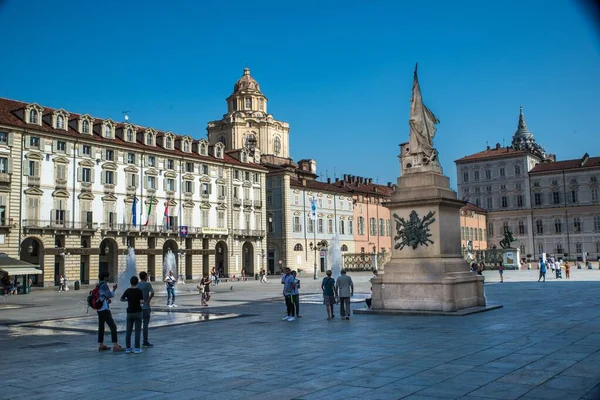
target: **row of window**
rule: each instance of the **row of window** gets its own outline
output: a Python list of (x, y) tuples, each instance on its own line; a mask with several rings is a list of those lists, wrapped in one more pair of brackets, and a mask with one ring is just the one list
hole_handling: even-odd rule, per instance
[[(338, 219), (338, 231), (334, 232), (334, 219), (327, 219), (327, 233), (330, 234), (338, 233), (342, 235), (352, 235), (354, 231), (354, 226), (352, 220), (348, 220)], [(302, 232), (302, 225), (300, 216), (294, 216), (293, 221), (293, 232), (297, 233)], [(312, 218), (307, 218), (306, 223), (307, 224), (306, 228), (308, 233), (314, 233), (315, 226), (315, 222)], [(317, 233), (325, 233), (324, 220), (322, 217), (317, 220)]]
[[(494, 207), (493, 197), (486, 197), (484, 206), (480, 197), (476, 197), (472, 200), (475, 205), (488, 209), (516, 207), (524, 207), (524, 195), (520, 194), (512, 197), (505, 195), (499, 197), (499, 203)], [(563, 204), (564, 196), (560, 191), (555, 191), (547, 194), (547, 201), (544, 203), (544, 193), (537, 192), (533, 194), (533, 206), (541, 206), (545, 204), (556, 205), (558, 206)], [(576, 189), (567, 192), (567, 200), (569, 204), (578, 204), (580, 201), (579, 191)], [(596, 187), (590, 187), (590, 201), (596, 203), (600, 201), (599, 189)], [(467, 196), (464, 196), (464, 200), (471, 199)]]
[[(534, 224), (536, 234), (543, 234), (552, 232), (558, 234), (569, 232), (570, 233), (581, 233), (584, 229), (584, 221), (578, 216), (572, 218), (572, 228), (570, 231), (563, 223), (563, 218), (555, 218), (552, 224), (545, 223), (541, 219), (537, 219)], [(518, 220), (516, 234), (523, 235), (527, 233), (526, 225), (523, 220)], [(593, 227), (595, 232), (600, 232), (600, 216), (594, 216), (593, 221)], [(494, 236), (494, 225), (492, 222), (488, 222), (488, 232), (490, 236)], [(514, 232), (509, 225), (507, 221), (503, 221), (503, 231), (508, 230)], [(500, 236), (503, 232), (499, 232)]]
[[(499, 167), (496, 177), (503, 179), (506, 177), (506, 167)], [(492, 169), (485, 169), (484, 174), (485, 180), (492, 180)], [(480, 181), (480, 171), (475, 169), (472, 173), (473, 181)], [(521, 176), (522, 173), (520, 165), (514, 165), (514, 176)], [(463, 183), (468, 183), (470, 179), (470, 175), (469, 171), (463, 171)]]
[[(550, 249), (554, 255), (561, 256), (565, 253), (565, 249), (562, 243), (554, 243), (554, 248)], [(584, 250), (590, 253), (591, 249), (587, 248), (584, 249), (582, 242), (575, 242), (575, 251), (576, 255), (581, 255)], [(537, 248), (538, 246), (538, 254), (549, 253), (545, 248), (544, 243), (539, 242)], [(600, 256), (600, 242), (595, 242), (595, 252)], [(522, 248), (522, 253), (525, 254), (524, 250)]]
[[(294, 247), (294, 251), (295, 251), (299, 252), (304, 250), (303, 245), (299, 243), (297, 243)], [(345, 252), (349, 251), (347, 245), (343, 244), (340, 247), (340, 251)]]
[(480, 241), (487, 240), (483, 238), (485, 238), (486, 233), (485, 229), (477, 228), (461, 227), (461, 239), (464, 240), (476, 241)]

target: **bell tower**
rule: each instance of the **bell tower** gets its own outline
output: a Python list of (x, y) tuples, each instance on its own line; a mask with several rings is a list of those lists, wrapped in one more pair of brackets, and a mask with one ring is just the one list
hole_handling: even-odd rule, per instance
[(245, 68), (242, 76), (234, 85), (233, 93), (226, 99), (227, 105), (227, 112), (222, 119), (209, 122), (207, 127), (208, 139), (211, 145), (221, 142), (225, 145), (226, 151), (246, 148), (258, 158), (267, 154), (279, 158), (289, 158), (289, 123), (275, 120), (272, 115), (267, 112), (268, 99), (262, 94), (259, 83), (251, 76), (249, 68)]

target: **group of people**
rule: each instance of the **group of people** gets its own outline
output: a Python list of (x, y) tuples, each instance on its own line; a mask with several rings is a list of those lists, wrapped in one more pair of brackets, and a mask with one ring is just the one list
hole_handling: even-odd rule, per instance
[[(143, 333), (143, 341), (141, 344), (145, 347), (150, 347), (154, 346), (148, 340), (148, 328), (151, 312), (151, 303), (154, 293), (152, 286), (148, 281), (148, 275), (145, 271), (139, 272), (139, 278), (133, 275), (130, 279), (130, 287), (123, 292), (120, 300), (128, 303), (127, 309), (126, 326), (126, 348), (123, 348), (118, 342), (118, 332), (110, 310), (110, 304), (116, 293), (118, 287), (115, 283), (111, 290), (108, 284), (110, 274), (104, 271), (99, 274), (99, 282), (97, 287), (99, 292), (99, 299), (102, 304), (97, 310), (98, 320), (98, 339), (99, 351), (106, 351), (111, 349), (104, 344), (104, 338), (105, 324), (111, 330), (112, 352), (122, 352), (138, 354), (142, 352), (140, 344)], [(134, 347), (131, 346), (131, 337), (135, 326), (135, 332)], [(167, 278), (173, 275), (171, 271)], [(174, 302), (174, 293), (172, 302)]]
[(352, 279), (347, 273), (345, 269), (341, 269), (341, 275), (336, 279), (332, 278), (332, 270), (326, 270), (326, 277), (322, 280), (321, 289), (323, 293), (323, 302), (326, 308), (327, 314), (327, 320), (331, 320), (335, 318), (334, 309), (335, 304), (339, 303), (340, 307), (340, 318), (342, 319), (349, 320), (351, 312), (350, 305), (350, 300), (354, 293), (354, 287)]
[(67, 291), (69, 290), (67, 278), (63, 275), (61, 274), (59, 277), (59, 292)]
[(17, 293), (17, 284), (16, 277), (11, 278), (8, 273), (3, 273), (3, 275), (1, 279), (1, 284), (3, 289), (4, 295), (16, 295)]
[[(555, 260), (552, 256), (545, 261), (541, 257), (538, 262), (539, 274), (538, 283), (541, 279), (544, 283), (546, 279), (546, 273), (548, 268), (552, 270), (555, 274), (556, 279), (562, 279), (562, 268), (566, 269), (565, 270), (565, 275), (566, 279), (570, 279), (570, 271), (571, 267), (567, 261)], [(578, 266), (579, 270), (581, 268)]]
[(281, 282), (283, 285), (283, 294), (285, 301), (287, 311), (287, 315), (281, 319), (287, 321), (293, 321), (297, 318), (300, 318), (299, 311), (299, 297), (300, 281), (297, 277), (297, 272), (286, 267), (282, 272)]

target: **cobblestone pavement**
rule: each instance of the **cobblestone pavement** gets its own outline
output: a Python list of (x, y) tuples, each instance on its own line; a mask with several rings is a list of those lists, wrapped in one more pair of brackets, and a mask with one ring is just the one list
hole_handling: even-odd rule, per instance
[[(324, 307), (314, 303), (314, 296), (308, 296), (300, 306), (302, 318), (291, 322), (281, 321), (285, 309), (281, 300), (281, 286), (275, 278), (270, 283), (246, 282), (224, 283), (215, 288), (210, 307), (200, 307), (194, 284), (180, 285), (177, 312), (159, 307), (165, 298), (156, 298), (157, 322), (163, 325), (150, 330), (150, 339), (156, 346), (136, 355), (97, 352), (93, 310), (86, 316), (85, 298), (87, 290), (59, 293), (52, 290), (38, 290), (27, 296), (0, 297), (0, 343), (1, 349), (0, 399), (106, 399), (261, 399), (470, 399), (600, 399), (600, 311), (599, 307), (600, 271), (596, 270), (573, 270), (571, 280), (550, 278), (544, 283), (537, 283), (537, 271), (505, 271), (505, 283), (498, 283), (497, 271), (485, 271), (487, 302), (504, 305), (502, 309), (463, 317), (441, 317), (353, 315), (350, 321), (326, 320)], [(368, 293), (369, 273), (352, 274), (359, 293)], [(306, 275), (302, 280), (302, 293), (317, 294), (319, 282)], [(228, 318), (191, 320), (178, 325), (178, 320), (205, 313)], [(113, 313), (122, 319), (123, 304), (113, 303)], [(352, 308), (363, 307), (361, 303), (353, 303)]]

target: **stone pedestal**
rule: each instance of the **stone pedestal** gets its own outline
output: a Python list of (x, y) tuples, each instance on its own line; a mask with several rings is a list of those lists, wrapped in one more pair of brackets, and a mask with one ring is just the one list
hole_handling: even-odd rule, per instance
[[(372, 281), (372, 308), (369, 312), (378, 313), (436, 313), (444, 315), (468, 309), (478, 313), (485, 309), (486, 303), (483, 287), (484, 278), (470, 271), (469, 264), (461, 257), (460, 236), (460, 209), (465, 203), (457, 199), (455, 192), (450, 189), (449, 179), (441, 173), (440, 168), (424, 169), (415, 172), (411, 171), (398, 179), (398, 187), (387, 206), (391, 209), (397, 231), (399, 218), (409, 221), (412, 213), (416, 212), (421, 222), (427, 215), (436, 220), (428, 226), (428, 241), (424, 244), (406, 245), (402, 248), (393, 249), (391, 259), (384, 267), (379, 276)], [(393, 240), (397, 244), (403, 240), (397, 237)]]

